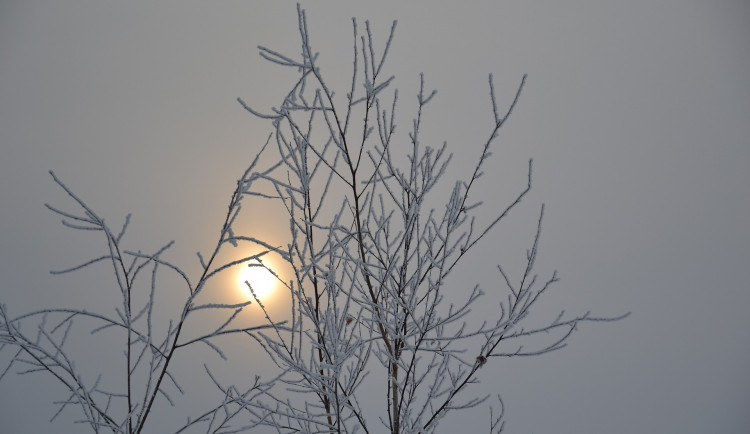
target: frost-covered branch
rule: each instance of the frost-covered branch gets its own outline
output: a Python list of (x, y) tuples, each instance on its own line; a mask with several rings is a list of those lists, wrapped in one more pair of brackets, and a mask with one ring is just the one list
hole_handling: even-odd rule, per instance
[[(504, 284), (487, 295), (478, 283), (455, 279), (454, 271), (467, 266), (478, 245), (490, 243), (495, 230), (531, 194), (532, 160), (508, 203), (486, 204), (477, 187), (490, 167), (501, 129), (518, 106), (527, 79), (524, 74), (506, 111), (500, 110), (493, 75), (488, 76), (490, 121), (481, 138), (468, 137), (461, 152), (476, 152), (475, 164), (452, 179), (450, 143), (429, 144), (424, 129), (433, 104), (439, 103), (436, 90), (427, 89), (425, 74), (420, 74), (412, 118), (407, 129), (400, 130), (399, 95), (386, 61), (394, 48), (396, 21), (385, 38), (376, 38), (368, 21), (362, 30), (354, 18), (351, 79), (341, 87), (329, 82), (324, 55), (315, 51), (305, 10), (297, 6), (300, 51), (296, 56), (259, 46), (261, 58), (298, 74), (273, 108), (256, 109), (239, 98), (239, 104), (253, 116), (269, 121), (272, 133), (236, 184), (215, 244), (198, 256), (198, 273), (191, 273), (167, 260), (172, 241), (151, 252), (124, 248), (130, 215), (117, 233), (53, 173), (53, 179), (76, 204), (76, 212), (48, 206), (69, 228), (103, 234), (104, 251), (56, 273), (75, 272), (108, 264), (119, 295), (119, 304), (108, 313), (71, 309), (42, 310), (11, 318), (1, 305), (0, 350), (15, 351), (0, 378), (14, 366), (24, 373), (49, 372), (71, 392), (59, 405), (61, 410), (77, 404), (91, 429), (133, 434), (148, 431), (148, 419), (163, 402), (175, 405), (184, 390), (174, 369), (176, 360), (200, 343), (224, 360), (230, 356), (220, 342), (230, 336), (260, 348), (277, 372), (269, 379), (243, 387), (218, 379), (217, 370), (204, 366), (218, 399), (175, 428), (179, 432), (205, 428), (207, 432), (236, 432), (258, 428), (283, 433), (434, 433), (446, 415), (485, 404), (490, 396), (478, 396), (471, 390), (500, 357), (535, 356), (563, 348), (580, 324), (624, 319), (562, 313), (548, 321), (530, 316), (558, 279), (557, 271), (545, 280), (536, 273), (544, 209), (528, 223), (537, 229), (518, 276), (497, 265)], [(234, 267), (267, 254), (282, 259), (284, 266), (271, 271), (290, 298), (288, 316), (266, 308), (247, 281), (252, 301), (226, 302), (212, 292), (210, 282)], [(92, 379), (76, 369), (68, 338), (85, 325), (94, 334), (109, 333), (122, 355), (115, 378)], [(244, 216), (242, 205), (250, 202), (288, 223), (284, 243), (272, 243), (255, 234), (235, 233)], [(158, 302), (163, 274), (172, 275), (184, 288), (168, 298), (179, 314), (166, 315)], [(262, 325), (244, 326), (236, 322), (251, 302), (257, 304)], [(499, 412), (490, 411), (489, 432), (503, 431), (505, 407), (499, 396)], [(187, 332), (203, 313), (219, 314), (219, 319), (196, 332)], [(495, 297), (499, 305), (491, 317), (480, 318), (474, 309)], [(251, 245), (256, 253), (226, 260), (224, 253), (241, 245)], [(261, 154), (271, 160), (262, 169)], [(380, 397), (373, 408), (372, 396)]]
[[(381, 423), (390, 433), (433, 432), (446, 413), (479, 405), (487, 398), (470, 396), (469, 386), (478, 382), (481, 369), (495, 356), (541, 354), (562, 347), (578, 323), (595, 319), (587, 314), (565, 320), (562, 316), (546, 326), (527, 326), (529, 311), (557, 278), (556, 274), (539, 289), (532, 271), (538, 252), (541, 218), (520, 286), (509, 285), (508, 301), (501, 303), (497, 317), (477, 322), (472, 310), (485, 294), (478, 286), (468, 287), (463, 300), (454, 300), (461, 284), (448, 279), (452, 272), (532, 190), (532, 168), (530, 160), (527, 179), (515, 198), (488, 219), (474, 188), (486, 169), (500, 130), (516, 108), (527, 79), (524, 75), (507, 110), (501, 114), (491, 74), (488, 83), (493, 118), (485, 141), (478, 144), (478, 160), (465, 179), (454, 179), (452, 191), (445, 197), (445, 179), (451, 159), (447, 143), (435, 148), (422, 142), (423, 119), (437, 91), (425, 91), (425, 77), (421, 74), (415, 114), (410, 131), (399, 137), (396, 119), (397, 90), (387, 97), (386, 90), (394, 84), (393, 76), (384, 76), (395, 33), (395, 21), (381, 51), (367, 21), (363, 36), (353, 19), (353, 56), (351, 80), (343, 100), (336, 98), (336, 88), (327, 82), (322, 55), (313, 49), (306, 12), (297, 7), (301, 50), (299, 57), (261, 47), (260, 56), (280, 66), (293, 68), (300, 74), (272, 117), (250, 108), (251, 114), (271, 120), (283, 176), (268, 177), (289, 220), (289, 242), (284, 258), (292, 272), (287, 288), (292, 299), (290, 331), (259, 335), (272, 362), (289, 374), (283, 378), (289, 393), (269, 393), (270, 400), (256, 405), (267, 416), (266, 424), (282, 432), (348, 432), (377, 430), (373, 424)], [(355, 403), (381, 379), (384, 408), (364, 412)], [(527, 350), (513, 344), (544, 333), (556, 336), (538, 348)], [(499, 416), (491, 415), (490, 432), (501, 432), (503, 409)]]
[[(173, 241), (151, 253), (123, 248), (131, 215), (116, 234), (99, 215), (52, 172), (52, 178), (74, 202), (79, 211), (65, 211), (47, 204), (48, 209), (62, 218), (64, 226), (79, 230), (100, 232), (104, 237), (106, 252), (82, 263), (53, 273), (58, 274), (77, 272), (109, 263), (121, 301), (108, 312), (65, 308), (46, 309), (11, 317), (4, 305), (0, 305), (0, 351), (12, 351), (8, 365), (3, 367), (0, 379), (14, 369), (23, 375), (44, 372), (50, 374), (70, 392), (69, 397), (57, 402), (59, 407), (55, 417), (72, 405), (79, 407), (83, 421), (95, 432), (107, 431), (132, 434), (147, 431), (149, 416), (160, 399), (171, 405), (175, 404), (173, 395), (185, 393), (172, 369), (175, 358), (198, 343), (205, 344), (222, 358), (227, 357), (215, 340), (220, 337), (235, 336), (243, 340), (250, 336), (253, 343), (261, 329), (286, 329), (283, 322), (241, 328), (235, 325), (238, 316), (250, 303), (197, 302), (198, 297), (217, 297), (207, 293), (206, 283), (232, 267), (277, 249), (253, 237), (234, 234), (233, 227), (240, 213), (242, 199), (261, 191), (253, 184), (264, 180), (274, 169), (257, 170), (259, 156), (264, 146), (241, 177), (233, 194), (215, 246), (206, 258), (199, 254), (201, 266), (199, 277), (192, 282), (189, 273), (164, 258)], [(77, 362), (85, 355), (68, 343), (71, 337), (87, 330), (93, 335), (105, 334), (113, 347), (94, 350), (105, 364), (114, 368), (92, 380), (92, 373), (79, 370)], [(169, 317), (164, 306), (158, 306), (156, 294), (166, 290), (159, 282), (163, 271), (172, 272), (185, 287), (182, 298), (170, 293), (170, 303), (183, 303), (178, 317)], [(202, 331), (192, 336), (185, 333), (185, 323), (195, 322), (193, 312), (215, 310), (226, 318), (216, 326), (202, 326)], [(223, 263), (218, 261), (219, 253), (241, 242), (249, 242), (266, 249), (259, 253)], [(224, 402), (185, 426), (211, 421), (209, 427), (222, 417), (219, 427), (225, 427), (238, 413), (224, 413), (226, 405), (234, 402), (225, 395)], [(269, 383), (258, 384), (252, 390), (269, 388)], [(109, 354), (123, 354), (120, 360), (110, 358)], [(236, 395), (243, 400), (248, 393)]]

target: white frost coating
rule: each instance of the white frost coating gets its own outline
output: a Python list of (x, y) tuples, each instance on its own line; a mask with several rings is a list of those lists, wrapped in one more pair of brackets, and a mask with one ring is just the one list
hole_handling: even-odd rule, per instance
[[(492, 143), (517, 103), (525, 82), (525, 75), (506, 113), (499, 112), (491, 74), (488, 85), (493, 114), (485, 141), (476, 145), (477, 163), (464, 179), (444, 180), (451, 157), (446, 144), (436, 147), (421, 143), (422, 117), (437, 91), (425, 92), (422, 73), (411, 131), (396, 131), (395, 113), (398, 92), (387, 93), (395, 77), (383, 78), (385, 61), (395, 33), (395, 21), (383, 49), (378, 51), (368, 21), (361, 35), (354, 19), (353, 78), (338, 91), (347, 98), (334, 98), (336, 89), (329, 87), (311, 44), (305, 12), (297, 7), (302, 54), (290, 56), (259, 46), (262, 58), (300, 74), (278, 106), (262, 112), (237, 99), (248, 112), (271, 123), (273, 132), (238, 181), (213, 248), (198, 256), (201, 270), (193, 276), (165, 259), (172, 242), (149, 254), (124, 248), (130, 215), (116, 237), (102, 218), (52, 173), (52, 177), (77, 207), (73, 213), (47, 205), (68, 227), (100, 233), (105, 252), (57, 273), (75, 272), (101, 262), (109, 265), (120, 303), (103, 313), (72, 309), (47, 309), (12, 318), (0, 303), (0, 351), (9, 351), (11, 363), (0, 372), (0, 379), (16, 366), (24, 373), (46, 371), (68, 391), (58, 410), (76, 405), (83, 421), (95, 432), (147, 433), (149, 416), (162, 404), (178, 405), (184, 392), (174, 371), (175, 359), (190, 356), (195, 344), (202, 344), (221, 358), (230, 357), (225, 344), (227, 337), (259, 347), (279, 370), (268, 379), (246, 383), (244, 377), (224, 385), (206, 363), (204, 371), (219, 392), (219, 399), (192, 413), (185, 423), (174, 422), (173, 431), (240, 432), (246, 430), (304, 433), (357, 432), (434, 433), (445, 415), (485, 403), (487, 396), (474, 396), (471, 387), (479, 381), (479, 370), (496, 369), (495, 358), (543, 354), (564, 347), (579, 323), (618, 319), (560, 314), (542, 325), (529, 323), (529, 312), (557, 279), (556, 271), (544, 280), (534, 272), (544, 211), (542, 206), (523, 274), (511, 277), (498, 265), (505, 286), (491, 289), (499, 308), (494, 318), (476, 318), (471, 309), (486, 300), (482, 290), (472, 282), (446, 283), (453, 269), (462, 265), (468, 252), (517, 206), (531, 189), (531, 160), (526, 185), (488, 221), (476, 218), (482, 206), (474, 187), (489, 163)], [(236, 303), (211, 302), (212, 280), (237, 265), (269, 254), (281, 259), (285, 265), (272, 273), (284, 284), (292, 302), (289, 322), (278, 322), (252, 292), (263, 326), (246, 327), (237, 319), (251, 301)], [(122, 353), (121, 380), (113, 390), (100, 387), (100, 377), (79, 371), (68, 343), (78, 330), (78, 321), (93, 333), (112, 333), (113, 353)], [(249, 235), (235, 234), (235, 222), (270, 201), (285, 213), (289, 230), (281, 245)], [(163, 273), (176, 276), (182, 290), (161, 298)], [(203, 312), (219, 319), (199, 332), (187, 332)], [(500, 399), (499, 414), (491, 410), (489, 431), (502, 432), (504, 407)], [(227, 246), (251, 246), (256, 253), (244, 258), (220, 260), (235, 251)], [(359, 398), (378, 392), (382, 407), (364, 408)], [(172, 317), (162, 313), (157, 303), (165, 298), (180, 312)], [(409, 153), (403, 160), (395, 156), (394, 148)], [(273, 161), (261, 168), (261, 153)], [(242, 214), (242, 201), (251, 201)], [(463, 290), (463, 299), (451, 296)]]
[[(398, 93), (384, 97), (394, 78), (381, 79), (384, 62), (394, 36), (395, 22), (382, 53), (377, 50), (367, 21), (362, 36), (354, 19), (353, 72), (344, 105), (335, 100), (311, 45), (305, 13), (299, 9), (299, 29), (303, 49), (299, 59), (261, 47), (261, 56), (274, 63), (296, 69), (300, 74), (273, 117), (250, 111), (262, 118), (271, 118), (284, 175), (268, 176), (288, 214), (290, 230), (285, 259), (292, 272), (288, 288), (294, 303), (290, 333), (263, 334), (263, 348), (280, 369), (288, 373), (281, 381), (300, 395), (282, 399), (283, 394), (253, 404), (266, 418), (262, 423), (283, 432), (380, 432), (435, 432), (440, 419), (450, 412), (483, 404), (488, 397), (466, 397), (470, 385), (478, 381), (477, 372), (497, 356), (539, 354), (558, 349), (579, 322), (592, 320), (589, 316), (559, 318), (547, 326), (520, 328), (535, 302), (557, 278), (555, 272), (540, 288), (533, 273), (543, 210), (519, 289), (508, 282), (507, 295), (501, 294), (497, 318), (477, 322), (470, 309), (485, 293), (476, 285), (465, 299), (455, 305), (444, 302), (445, 279), (464, 256), (521, 202), (531, 188), (531, 161), (526, 185), (512, 201), (482, 227), (474, 219), (483, 202), (470, 195), (491, 155), (490, 148), (500, 128), (515, 107), (525, 82), (525, 76), (506, 113), (499, 113), (491, 76), (489, 85), (494, 121), (489, 127), (486, 142), (478, 145), (478, 161), (469, 177), (455, 180), (451, 195), (437, 211), (424, 206), (434, 199), (451, 158), (446, 144), (438, 148), (420, 144), (423, 109), (436, 96), (436, 91), (425, 92), (423, 74), (411, 131), (396, 135), (395, 110)], [(356, 397), (369, 392), (366, 377), (387, 393), (386, 406), (378, 409), (362, 409)], [(549, 333), (552, 341), (526, 350), (513, 346), (506, 352), (505, 341)], [(406, 140), (411, 146), (404, 162), (391, 154), (391, 145), (403, 147)], [(502, 403), (499, 415), (491, 414), (491, 432), (502, 431)]]

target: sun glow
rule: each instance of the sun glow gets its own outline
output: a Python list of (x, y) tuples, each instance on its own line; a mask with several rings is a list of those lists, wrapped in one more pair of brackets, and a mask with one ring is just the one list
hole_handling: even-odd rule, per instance
[(271, 297), (277, 285), (277, 279), (266, 267), (272, 268), (268, 261), (264, 261), (262, 266), (259, 261), (255, 260), (243, 265), (237, 274), (237, 284), (244, 295), (252, 299), (252, 295), (247, 283), (251, 285), (255, 294), (261, 301), (265, 301)]

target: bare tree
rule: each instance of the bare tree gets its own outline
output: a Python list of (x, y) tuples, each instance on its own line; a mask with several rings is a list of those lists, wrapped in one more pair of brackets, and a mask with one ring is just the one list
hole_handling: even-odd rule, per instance
[[(459, 301), (450, 275), (528, 195), (532, 184), (532, 161), (528, 162), (528, 174), (514, 198), (487, 219), (478, 218), (483, 206), (475, 192), (501, 128), (516, 107), (526, 81), (524, 75), (509, 106), (503, 111), (496, 99), (492, 74), (488, 81), (492, 119), (484, 140), (476, 145), (476, 163), (462, 180), (445, 181), (451, 156), (445, 143), (436, 148), (422, 143), (422, 118), (437, 91), (427, 91), (421, 74), (414, 119), (408, 132), (396, 128), (398, 92), (389, 90), (395, 77), (386, 75), (385, 62), (395, 34), (396, 21), (379, 51), (367, 21), (363, 34), (353, 19), (353, 59), (351, 81), (339, 94), (327, 82), (312, 44), (305, 13), (297, 6), (302, 54), (292, 57), (261, 46), (259, 55), (271, 62), (298, 71), (299, 76), (279, 106), (263, 113), (238, 100), (251, 114), (271, 121), (272, 139), (277, 152), (268, 168), (258, 169), (258, 156), (237, 182), (216, 246), (206, 260), (199, 254), (202, 274), (195, 280), (163, 257), (171, 242), (150, 255), (121, 247), (127, 223), (116, 235), (98, 215), (52, 174), (54, 179), (80, 208), (76, 214), (47, 206), (64, 218), (63, 224), (76, 229), (101, 231), (107, 244), (105, 254), (61, 272), (72, 272), (100, 262), (110, 263), (122, 300), (115, 316), (70, 309), (44, 310), (13, 318), (1, 307), (0, 345), (16, 350), (11, 363), (27, 367), (22, 373), (49, 372), (71, 392), (59, 409), (78, 403), (93, 432), (142, 433), (156, 403), (172, 402), (171, 395), (181, 387), (169, 368), (183, 350), (202, 342), (224, 357), (214, 339), (228, 334), (252, 338), (278, 369), (278, 376), (243, 387), (222, 384), (205, 368), (224, 399), (174, 429), (179, 432), (198, 427), (209, 432), (233, 432), (267, 426), (278, 432), (323, 433), (360, 432), (433, 433), (447, 413), (481, 405), (489, 399), (471, 391), (483, 368), (492, 367), (495, 358), (539, 355), (562, 348), (581, 322), (617, 321), (586, 314), (568, 317), (562, 313), (543, 324), (531, 324), (528, 313), (558, 279), (556, 272), (539, 279), (534, 268), (538, 253), (544, 207), (533, 223), (536, 228), (521, 276), (511, 277), (498, 265), (497, 316), (483, 321), (471, 311), (485, 295), (478, 285), (468, 287)], [(252, 328), (234, 327), (235, 318), (249, 302), (237, 304), (197, 303), (208, 281), (229, 268), (267, 254), (279, 256), (286, 266), (270, 270), (286, 288), (291, 300), (289, 318), (277, 322), (261, 303), (267, 324)], [(122, 368), (123, 390), (109, 391), (77, 370), (64, 345), (74, 321), (86, 318), (97, 322), (91, 333), (115, 332), (125, 351)], [(289, 222), (288, 243), (281, 247), (233, 231), (242, 200), (269, 201), (284, 210)], [(176, 273), (185, 284), (185, 299), (180, 315), (172, 321), (154, 314), (158, 270)], [(206, 309), (227, 312), (224, 322), (197, 336), (186, 336), (182, 330), (195, 312)], [(215, 259), (227, 244), (250, 243), (263, 249), (260, 254), (221, 263)], [(491, 409), (489, 432), (502, 432), (504, 411), (501, 400), (499, 412)], [(151, 278), (140, 298), (134, 292), (136, 282), (147, 279)], [(379, 394), (379, 407), (371, 408), (372, 394)], [(165, 331), (160, 335), (153, 324), (158, 321)]]
[[(305, 12), (298, 8), (301, 55), (295, 58), (260, 46), (260, 55), (273, 63), (299, 71), (299, 77), (280, 105), (265, 114), (238, 100), (252, 115), (271, 120), (282, 166), (268, 178), (290, 219), (289, 245), (278, 253), (294, 272), (284, 281), (292, 299), (291, 332), (261, 333), (265, 349), (280, 369), (289, 373), (282, 379), (299, 399), (269, 395), (273, 399), (247, 404), (262, 413), (264, 423), (285, 432), (382, 432), (381, 423), (392, 433), (433, 433), (441, 419), (451, 411), (478, 406), (488, 398), (473, 396), (467, 388), (478, 381), (480, 369), (497, 357), (540, 355), (563, 347), (580, 322), (619, 320), (592, 316), (588, 313), (572, 317), (559, 316), (540, 326), (526, 325), (530, 310), (557, 279), (556, 272), (541, 282), (534, 273), (544, 208), (539, 212), (536, 234), (526, 255), (526, 266), (520, 278), (512, 279), (498, 266), (505, 288), (492, 288), (501, 294), (496, 318), (480, 322), (470, 311), (484, 293), (478, 286), (470, 287), (457, 305), (445, 298), (449, 274), (522, 200), (531, 189), (532, 164), (529, 160), (527, 182), (515, 198), (482, 226), (476, 216), (483, 203), (472, 193), (490, 158), (492, 143), (516, 106), (525, 83), (524, 76), (509, 107), (503, 111), (496, 100), (492, 75), (488, 76), (492, 119), (483, 143), (478, 143), (476, 165), (448, 191), (439, 188), (451, 158), (445, 143), (436, 149), (420, 141), (423, 114), (436, 92), (426, 92), (422, 74), (411, 130), (400, 135), (396, 126), (397, 91), (387, 92), (395, 77), (386, 75), (384, 65), (395, 34), (396, 21), (379, 52), (367, 21), (363, 35), (353, 19), (354, 44), (351, 83), (338, 94), (327, 82), (312, 45)], [(371, 384), (384, 384), (381, 410), (364, 409), (362, 397), (372, 393)], [(490, 427), (494, 432), (502, 431), (502, 409)], [(550, 341), (529, 341), (535, 335), (549, 335)], [(538, 346), (526, 347), (524, 342), (536, 342)]]
[[(93, 432), (134, 433), (146, 432), (147, 423), (156, 403), (174, 405), (173, 395), (184, 393), (172, 368), (177, 357), (190, 354), (187, 350), (199, 344), (205, 344), (224, 359), (226, 354), (212, 341), (223, 336), (238, 335), (247, 336), (271, 325), (236, 328), (234, 320), (251, 301), (235, 304), (204, 303), (208, 283), (233, 266), (263, 257), (268, 251), (222, 263), (217, 259), (228, 244), (238, 245), (232, 227), (240, 211), (243, 194), (264, 173), (255, 171), (257, 157), (240, 179), (228, 206), (228, 211), (216, 244), (207, 257), (197, 253), (201, 265), (199, 278), (193, 280), (180, 268), (163, 258), (173, 241), (150, 254), (124, 249), (123, 242), (130, 219), (129, 214), (120, 231), (115, 233), (98, 214), (51, 172), (53, 179), (77, 205), (77, 211), (65, 211), (47, 204), (50, 210), (63, 218), (63, 225), (77, 230), (101, 232), (106, 249), (104, 253), (82, 264), (52, 273), (64, 274), (95, 266), (99, 263), (109, 264), (114, 282), (120, 296), (120, 304), (111, 312), (93, 312), (83, 309), (46, 309), (11, 318), (5, 305), (0, 305), (0, 350), (14, 350), (9, 363), (0, 374), (0, 379), (16, 365), (24, 375), (39, 372), (49, 373), (68, 390), (70, 396), (58, 402), (59, 408), (52, 420), (69, 406), (78, 406), (82, 413), (79, 422), (88, 424)], [(223, 396), (212, 407), (196, 410), (186, 422), (177, 424), (174, 432), (182, 432), (190, 428), (204, 428), (211, 432), (238, 428), (234, 423), (244, 401), (263, 394), (272, 384), (256, 378), (253, 384), (241, 390), (236, 384), (224, 390)], [(113, 347), (95, 349), (96, 358), (108, 361), (106, 354), (123, 352), (124, 357), (117, 362), (115, 378), (105, 378), (94, 372), (82, 372), (77, 367), (78, 357), (91, 358), (90, 354), (80, 354), (68, 344), (75, 325), (89, 328), (91, 334), (107, 334)], [(184, 287), (181, 302), (170, 295), (169, 304), (182, 304), (177, 317), (169, 317), (155, 302), (157, 292), (167, 290), (159, 285), (157, 277), (163, 270), (176, 275)], [(185, 333), (185, 326), (192, 322), (201, 321), (195, 314), (206, 311), (219, 311), (225, 317), (221, 323), (197, 333)], [(272, 324), (277, 329), (283, 329), (284, 324)], [(208, 366), (204, 364), (206, 372), (211, 376)]]

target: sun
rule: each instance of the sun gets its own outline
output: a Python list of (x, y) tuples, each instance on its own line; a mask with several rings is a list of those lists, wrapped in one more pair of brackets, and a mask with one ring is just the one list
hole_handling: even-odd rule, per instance
[(266, 267), (270, 267), (269, 261), (264, 261), (262, 266), (258, 260), (254, 260), (243, 264), (237, 274), (236, 283), (246, 297), (253, 298), (246, 282), (249, 282), (256, 296), (262, 301), (267, 300), (273, 293), (277, 283), (277, 279)]

